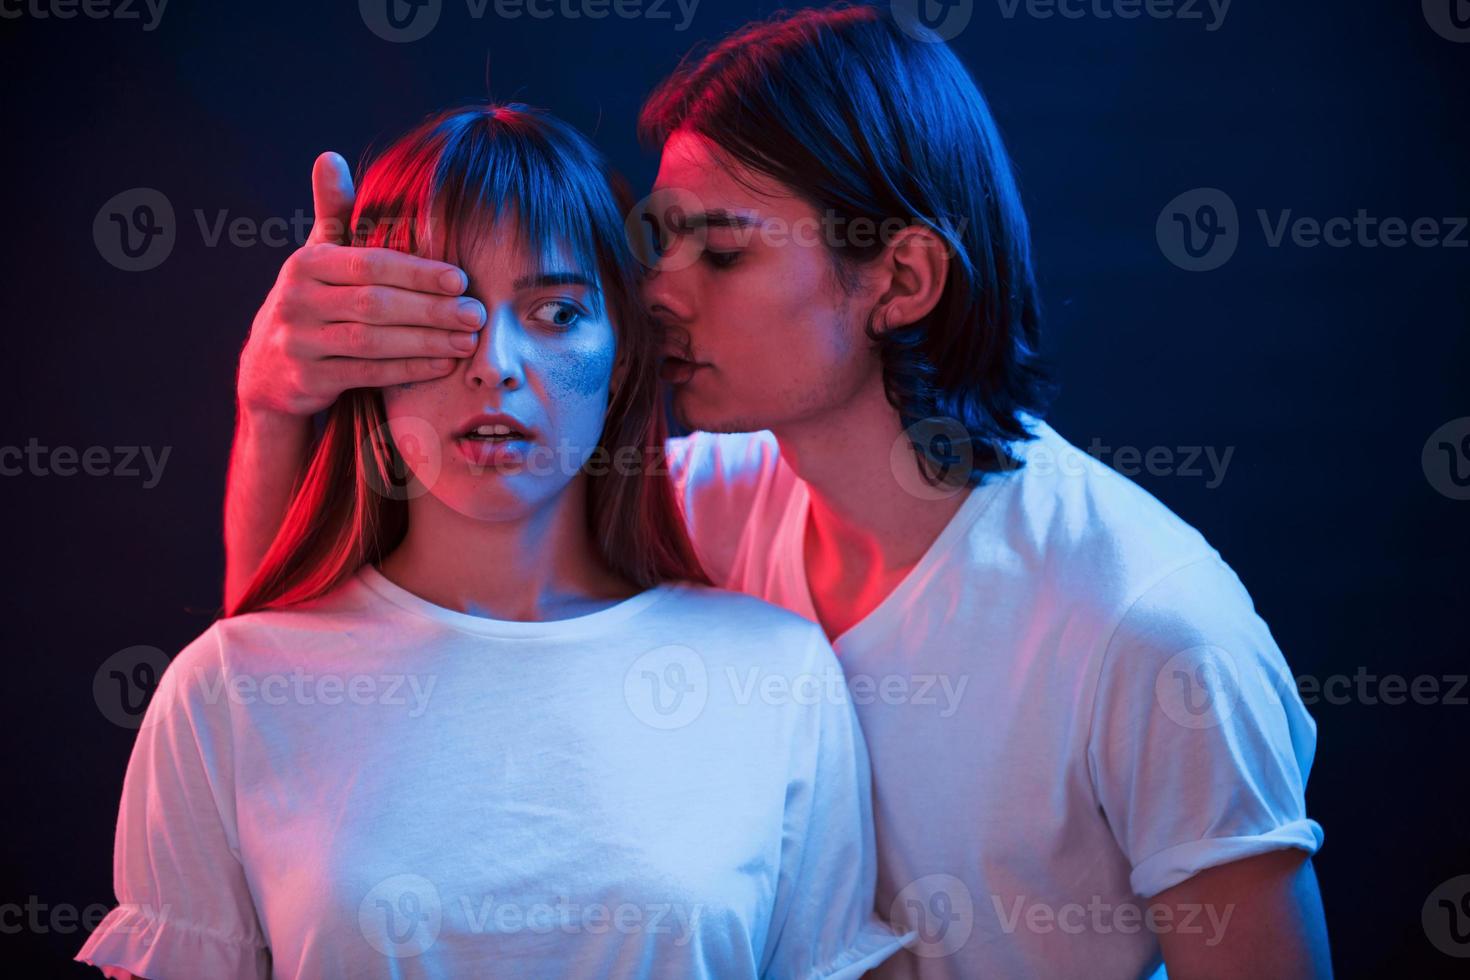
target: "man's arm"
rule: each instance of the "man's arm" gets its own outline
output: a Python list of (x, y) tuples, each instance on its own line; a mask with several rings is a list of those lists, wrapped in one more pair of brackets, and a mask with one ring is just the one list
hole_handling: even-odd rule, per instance
[(301, 471), (305, 465), (312, 434), (311, 417), (248, 412), (241, 406), (237, 413), (227, 481), (224, 514), (226, 560), (224, 590), (225, 609), (230, 609), (241, 598), (260, 565), (284, 517)]
[(1159, 938), (1170, 980), (1305, 978), (1331, 978), (1332, 972), (1323, 909), (1315, 873), (1305, 851), (1287, 848), (1209, 868), (1154, 896), (1149, 905), (1162, 906), (1157, 921), (1170, 923), (1160, 928)]
[(324, 153), (313, 168), (314, 225), (307, 243), (286, 260), (276, 283), (257, 315), (241, 357), (237, 381), (238, 409), (224, 508), (225, 567), (224, 607), (232, 610), (252, 580), (284, 517), (311, 444), (311, 415), (330, 406), (344, 390), (430, 380), (447, 375), (476, 345), (475, 334), (485, 322), (484, 306), (462, 294), (468, 286), (467, 276), (455, 266), (388, 249), (345, 247), (355, 195), (348, 167), (338, 154)]
[(1157, 911), (1147, 924), (1157, 933), (1170, 978), (1323, 977), (1332, 975), (1321, 902), (1309, 857), (1323, 844), (1323, 829), (1306, 814), (1305, 790), (1316, 748), (1316, 726), (1297, 691), (1290, 669), (1243, 585), (1216, 553), (1205, 552), (1172, 570), (1135, 599), (1112, 633), (1099, 675), (1089, 753), (1096, 788), (1111, 830), (1131, 864), (1130, 885)]

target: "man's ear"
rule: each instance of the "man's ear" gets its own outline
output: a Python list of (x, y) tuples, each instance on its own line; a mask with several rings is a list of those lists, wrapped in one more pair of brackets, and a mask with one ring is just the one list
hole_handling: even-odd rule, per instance
[(949, 243), (932, 229), (924, 225), (914, 223), (893, 236), (877, 262), (883, 278), (880, 287), (883, 291), (876, 304), (876, 325), (879, 330), (909, 325), (917, 322), (932, 312), (942, 295), (947, 281), (950, 260)]

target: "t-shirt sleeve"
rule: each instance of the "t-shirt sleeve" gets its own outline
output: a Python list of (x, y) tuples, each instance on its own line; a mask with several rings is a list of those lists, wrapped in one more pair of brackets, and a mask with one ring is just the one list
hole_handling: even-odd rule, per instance
[(773, 435), (767, 431), (748, 433), (713, 433), (696, 431), (687, 436), (668, 439), (665, 445), (670, 471), (690, 538), (702, 565), (716, 586), (727, 588), (735, 555), (757, 503), (766, 491), (779, 462), (779, 450)]
[(876, 855), (871, 806), (871, 782), (868, 753), (838, 663), (824, 635), (814, 625), (810, 632), (810, 655), (799, 678), (810, 678), (813, 697), (808, 697), (792, 744), (806, 748), (793, 753), (795, 770), (788, 785), (779, 876), (768, 937), (761, 961), (760, 976), (770, 978), (856, 978), (896, 953), (914, 934), (900, 935), (875, 913)]
[(1097, 685), (1088, 756), (1093, 787), (1115, 838), (1132, 866), (1130, 882), (1137, 895), (1149, 898), (1205, 869), (1281, 848), (1297, 848), (1313, 855), (1323, 842), (1323, 828), (1305, 814), (1304, 790), (1315, 751), (1316, 726), (1302, 703), (1284, 658), (1237, 576), (1216, 555), (1179, 567), (1144, 592), (1123, 615), (1104, 652)]
[(114, 888), (119, 905), (106, 914), (74, 959), (100, 967), (108, 977), (122, 977), (119, 967), (148, 980), (188, 980), (205, 977), (227, 980), (253, 980), (270, 976), (270, 957), (241, 862), (235, 817), (228, 699), (217, 628), (211, 628), (184, 649), (164, 672), (143, 717), (125, 775), (115, 835)]

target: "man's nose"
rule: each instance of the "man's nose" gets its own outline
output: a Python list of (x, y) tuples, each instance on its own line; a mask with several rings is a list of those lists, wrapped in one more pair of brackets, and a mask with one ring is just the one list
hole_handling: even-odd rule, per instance
[(645, 276), (642, 285), (643, 299), (653, 316), (663, 324), (678, 323), (687, 320), (692, 312), (687, 290), (680, 288), (681, 271), (663, 268), (662, 263)]

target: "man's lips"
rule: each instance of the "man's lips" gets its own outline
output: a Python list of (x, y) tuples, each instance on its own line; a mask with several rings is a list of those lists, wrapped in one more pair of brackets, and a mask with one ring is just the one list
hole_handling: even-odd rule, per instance
[(660, 365), (660, 377), (664, 382), (677, 385), (687, 382), (698, 369), (709, 366), (708, 364), (674, 356), (667, 356)]

